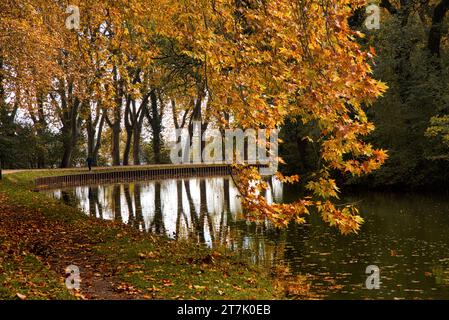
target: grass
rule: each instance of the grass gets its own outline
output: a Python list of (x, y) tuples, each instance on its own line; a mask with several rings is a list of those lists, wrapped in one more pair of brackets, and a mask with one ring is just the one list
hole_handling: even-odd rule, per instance
[(247, 264), (231, 254), (219, 250), (211, 251), (200, 246), (195, 246), (190, 243), (184, 242), (173, 243), (172, 241), (162, 240), (151, 242), (144, 240), (139, 241), (127, 237), (123, 239), (97, 247), (99, 255), (111, 256), (118, 253), (118, 257), (115, 263), (120, 266), (119, 271), (120, 277), (127, 283), (132, 284), (134, 290), (140, 291), (145, 297), (155, 299), (274, 299), (278, 296), (269, 277), (261, 276), (260, 270)]
[[(6, 220), (18, 212), (24, 212), (42, 217), (41, 226), (31, 226), (44, 229), (55, 225), (68, 231), (68, 238), (74, 229), (74, 239), (83, 234), (89, 239), (88, 243), (79, 245), (81, 249), (92, 253), (89, 259), (95, 259), (88, 263), (95, 265), (96, 261), (101, 261), (110, 272), (115, 283), (115, 292), (121, 297), (152, 299), (280, 299), (284, 297), (282, 291), (272, 278), (263, 270), (245, 261), (223, 248), (214, 250), (188, 242), (175, 242), (162, 237), (142, 233), (122, 224), (88, 217), (77, 209), (65, 205), (40, 193), (31, 192), (34, 179), (43, 176), (67, 174), (67, 171), (50, 170), (42, 171), (19, 172), (5, 175), (0, 182), (0, 193), (7, 201), (9, 212), (0, 212)], [(10, 228), (0, 233), (1, 245), (5, 247), (0, 256), (0, 299), (16, 299), (25, 296), (29, 299), (69, 299), (75, 297), (65, 288), (63, 273), (58, 267), (47, 262), (46, 258), (35, 254), (30, 249), (32, 243), (19, 237), (18, 244), (6, 239), (12, 239), (15, 231)], [(14, 246), (14, 254), (8, 255), (8, 246)], [(48, 233), (58, 236), (58, 230), (49, 229)], [(102, 297), (103, 292), (97, 292), (97, 297)], [(69, 173), (78, 174), (76, 170)]]
[(59, 299), (70, 300), (74, 298), (64, 286), (62, 276), (58, 276), (55, 272), (51, 270), (34, 255), (29, 253), (25, 253), (19, 256), (10, 255), (6, 252), (0, 252), (0, 299), (4, 300), (19, 299), (31, 299), (35, 300), (50, 299)]

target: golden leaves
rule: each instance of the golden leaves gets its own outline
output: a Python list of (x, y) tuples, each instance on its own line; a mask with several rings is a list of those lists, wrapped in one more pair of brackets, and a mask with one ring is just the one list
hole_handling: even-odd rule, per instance
[(306, 186), (307, 189), (311, 191), (318, 197), (326, 199), (327, 198), (338, 198), (338, 196), (339, 188), (338, 188), (335, 180), (333, 179), (329, 179), (319, 178), (319, 180), (317, 181), (310, 181)]
[[(159, 86), (171, 81), (170, 86), (177, 87), (177, 81), (182, 82), (186, 89), (172, 89), (170, 98), (188, 105), (191, 93), (208, 95), (207, 116), (212, 115), (235, 127), (275, 129), (282, 125), (287, 117), (297, 117), (303, 123), (316, 123), (318, 132), (314, 140), (320, 149), (321, 166), (313, 181), (307, 181), (307, 190), (311, 196), (323, 200), (338, 198), (339, 187), (329, 174), (333, 170), (355, 175), (367, 174), (380, 167), (387, 157), (387, 153), (364, 142), (363, 138), (374, 130), (373, 124), (368, 121), (364, 108), (385, 92), (386, 85), (372, 78), (372, 70), (368, 62), (376, 53), (371, 47), (366, 53), (355, 40), (364, 34), (350, 30), (348, 20), (354, 9), (365, 2), (360, 0), (301, 1), (282, 0), (256, 3), (250, 6), (244, 6), (230, 0), (204, 1), (156, 0), (149, 6), (145, 0), (93, 1), (80, 1), (82, 29), (76, 33), (65, 29), (61, 19), (64, 15), (62, 10), (46, 1), (39, 0), (22, 14), (17, 6), (0, 5), (0, 36), (2, 43), (0, 54), (13, 69), (9, 77), (16, 78), (30, 91), (36, 90), (36, 81), (42, 82), (38, 87), (54, 85), (54, 79), (61, 76), (75, 83), (77, 97), (89, 96), (107, 107), (120, 109), (123, 93), (139, 100), (143, 87)], [(269, 204), (262, 195), (267, 186), (254, 171), (249, 171), (240, 181), (244, 203), (254, 218), (265, 217), (279, 225), (285, 225), (290, 221), (304, 222), (303, 217), (311, 206), (320, 208), (324, 218), (344, 232), (355, 230), (361, 221), (352, 209), (337, 209), (329, 204), (323, 205), (306, 198), (293, 204)], [(157, 63), (162, 54), (157, 44), (163, 38), (173, 49), (169, 58), (182, 61), (193, 79), (174, 79), (168, 76), (181, 71)], [(277, 176), (285, 183), (297, 182), (300, 178)], [(18, 46), (7, 42), (12, 39), (6, 31), (12, 30)], [(144, 79), (135, 76), (143, 69), (148, 77)], [(229, 121), (223, 118), (224, 111), (229, 115)], [(32, 33), (33, 38), (27, 38), (26, 32)], [(34, 11), (44, 13), (37, 16)], [(86, 10), (90, 6), (96, 10)]]

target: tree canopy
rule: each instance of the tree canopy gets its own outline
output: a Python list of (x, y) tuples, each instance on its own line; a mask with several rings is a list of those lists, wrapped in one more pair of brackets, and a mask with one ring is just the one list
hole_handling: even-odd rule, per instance
[[(313, 139), (319, 146), (320, 165), (306, 185), (306, 197), (292, 204), (269, 205), (256, 189), (264, 189), (264, 183), (250, 184), (261, 177), (252, 169), (243, 168), (238, 183), (247, 209), (257, 218), (268, 218), (277, 225), (285, 225), (290, 221), (303, 222), (310, 207), (316, 208), (326, 222), (339, 228), (342, 233), (357, 231), (362, 220), (352, 206), (337, 207), (332, 200), (338, 198), (339, 188), (332, 174), (336, 172), (360, 176), (379, 168), (387, 157), (386, 152), (375, 148), (364, 139), (375, 129), (364, 111), (386, 90), (386, 85), (374, 79), (371, 64), (376, 50), (360, 46), (363, 33), (351, 29), (349, 22), (355, 11), (367, 4), (360, 0), (293, 1), (225, 0), (203, 1), (157, 0), (102, 1), (88, 0), (69, 3), (80, 8), (80, 28), (66, 28), (68, 2), (63, 1), (2, 1), (0, 8), (1, 125), (14, 121), (18, 111), (32, 120), (37, 137), (55, 127), (59, 129), (62, 154), (60, 167), (72, 166), (77, 146), (87, 138), (89, 156), (97, 158), (101, 143), (102, 130), (107, 130), (112, 164), (121, 165), (122, 127), (127, 128), (123, 163), (128, 164), (129, 152), (133, 144), (134, 163), (139, 163), (140, 139), (144, 118), (148, 119), (155, 149), (160, 149), (161, 121), (166, 106), (172, 106), (175, 125), (191, 125), (192, 120), (200, 120), (206, 126), (276, 129), (283, 126), (289, 117), (305, 125), (313, 124), (319, 132)], [(283, 182), (297, 181), (299, 176), (285, 177), (278, 173)]]

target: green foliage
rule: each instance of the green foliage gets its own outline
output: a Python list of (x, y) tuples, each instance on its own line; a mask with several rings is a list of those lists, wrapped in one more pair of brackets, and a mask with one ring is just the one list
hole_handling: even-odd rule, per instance
[(163, 142), (165, 141), (161, 141), (161, 146), (159, 151), (160, 153), (160, 161), (157, 163), (155, 160), (153, 144), (153, 141), (151, 141), (147, 143), (144, 143), (142, 148), (143, 156), (143, 160), (148, 164), (167, 164), (171, 163), (170, 156), (170, 148)]
[[(385, 95), (374, 103), (374, 107), (368, 114), (376, 126), (376, 131), (370, 136), (370, 141), (383, 148), (388, 149), (390, 158), (382, 168), (363, 181), (373, 187), (386, 186), (407, 187), (414, 188), (443, 183), (447, 177), (447, 164), (436, 160), (434, 156), (441, 152), (441, 146), (433, 141), (428, 139), (425, 134), (431, 117), (440, 112), (444, 111), (449, 102), (449, 93), (447, 85), (449, 77), (445, 67), (439, 68), (436, 59), (431, 57), (427, 48), (427, 40), (428, 32), (427, 27), (422, 24), (418, 17), (411, 16), (407, 25), (401, 27), (399, 19), (392, 17), (384, 20), (382, 26), (382, 32), (377, 32), (370, 37), (368, 45), (373, 45), (378, 53), (374, 66), (374, 73), (376, 77), (388, 83), (389, 89)], [(449, 61), (445, 57), (440, 63), (447, 65)]]
[(426, 135), (430, 137), (439, 137), (445, 145), (449, 146), (449, 115), (445, 115), (445, 116), (436, 117), (432, 117), (431, 122), (430, 120), (431, 125), (427, 130)]
[[(446, 53), (448, 48), (443, 47), (441, 58), (432, 57), (427, 49), (429, 26), (424, 24), (416, 15), (410, 16), (407, 25), (402, 25), (398, 17), (386, 14), (382, 18), (382, 29), (368, 32), (362, 46), (374, 48), (376, 55), (373, 61), (373, 70), (375, 78), (387, 83), (389, 89), (383, 96), (374, 102), (373, 107), (368, 109), (367, 114), (377, 129), (366, 140), (377, 147), (388, 150), (389, 158), (383, 166), (367, 177), (361, 178), (347, 177), (346, 182), (351, 185), (371, 187), (422, 188), (443, 185), (449, 178), (448, 162), (449, 128), (449, 67), (449, 57)], [(290, 174), (294, 173), (307, 174), (317, 169), (313, 165), (317, 160), (314, 155), (315, 151), (319, 146), (307, 138), (313, 135), (312, 130), (297, 122), (287, 122), (280, 134), (285, 143), (281, 148), (281, 155), (288, 164), (281, 169)]]
[(54, 167), (59, 164), (62, 147), (59, 134), (46, 130), (42, 132), (39, 136), (31, 125), (14, 124), (11, 126), (0, 126), (0, 159), (3, 168), (8, 168), (12, 169), (19, 168), (35, 168)]

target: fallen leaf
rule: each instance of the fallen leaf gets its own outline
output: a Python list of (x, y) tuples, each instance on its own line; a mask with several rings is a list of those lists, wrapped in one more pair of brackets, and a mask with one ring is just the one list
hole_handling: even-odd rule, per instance
[(24, 295), (19, 293), (16, 293), (16, 296), (21, 300), (26, 300), (27, 298), (28, 297)]

